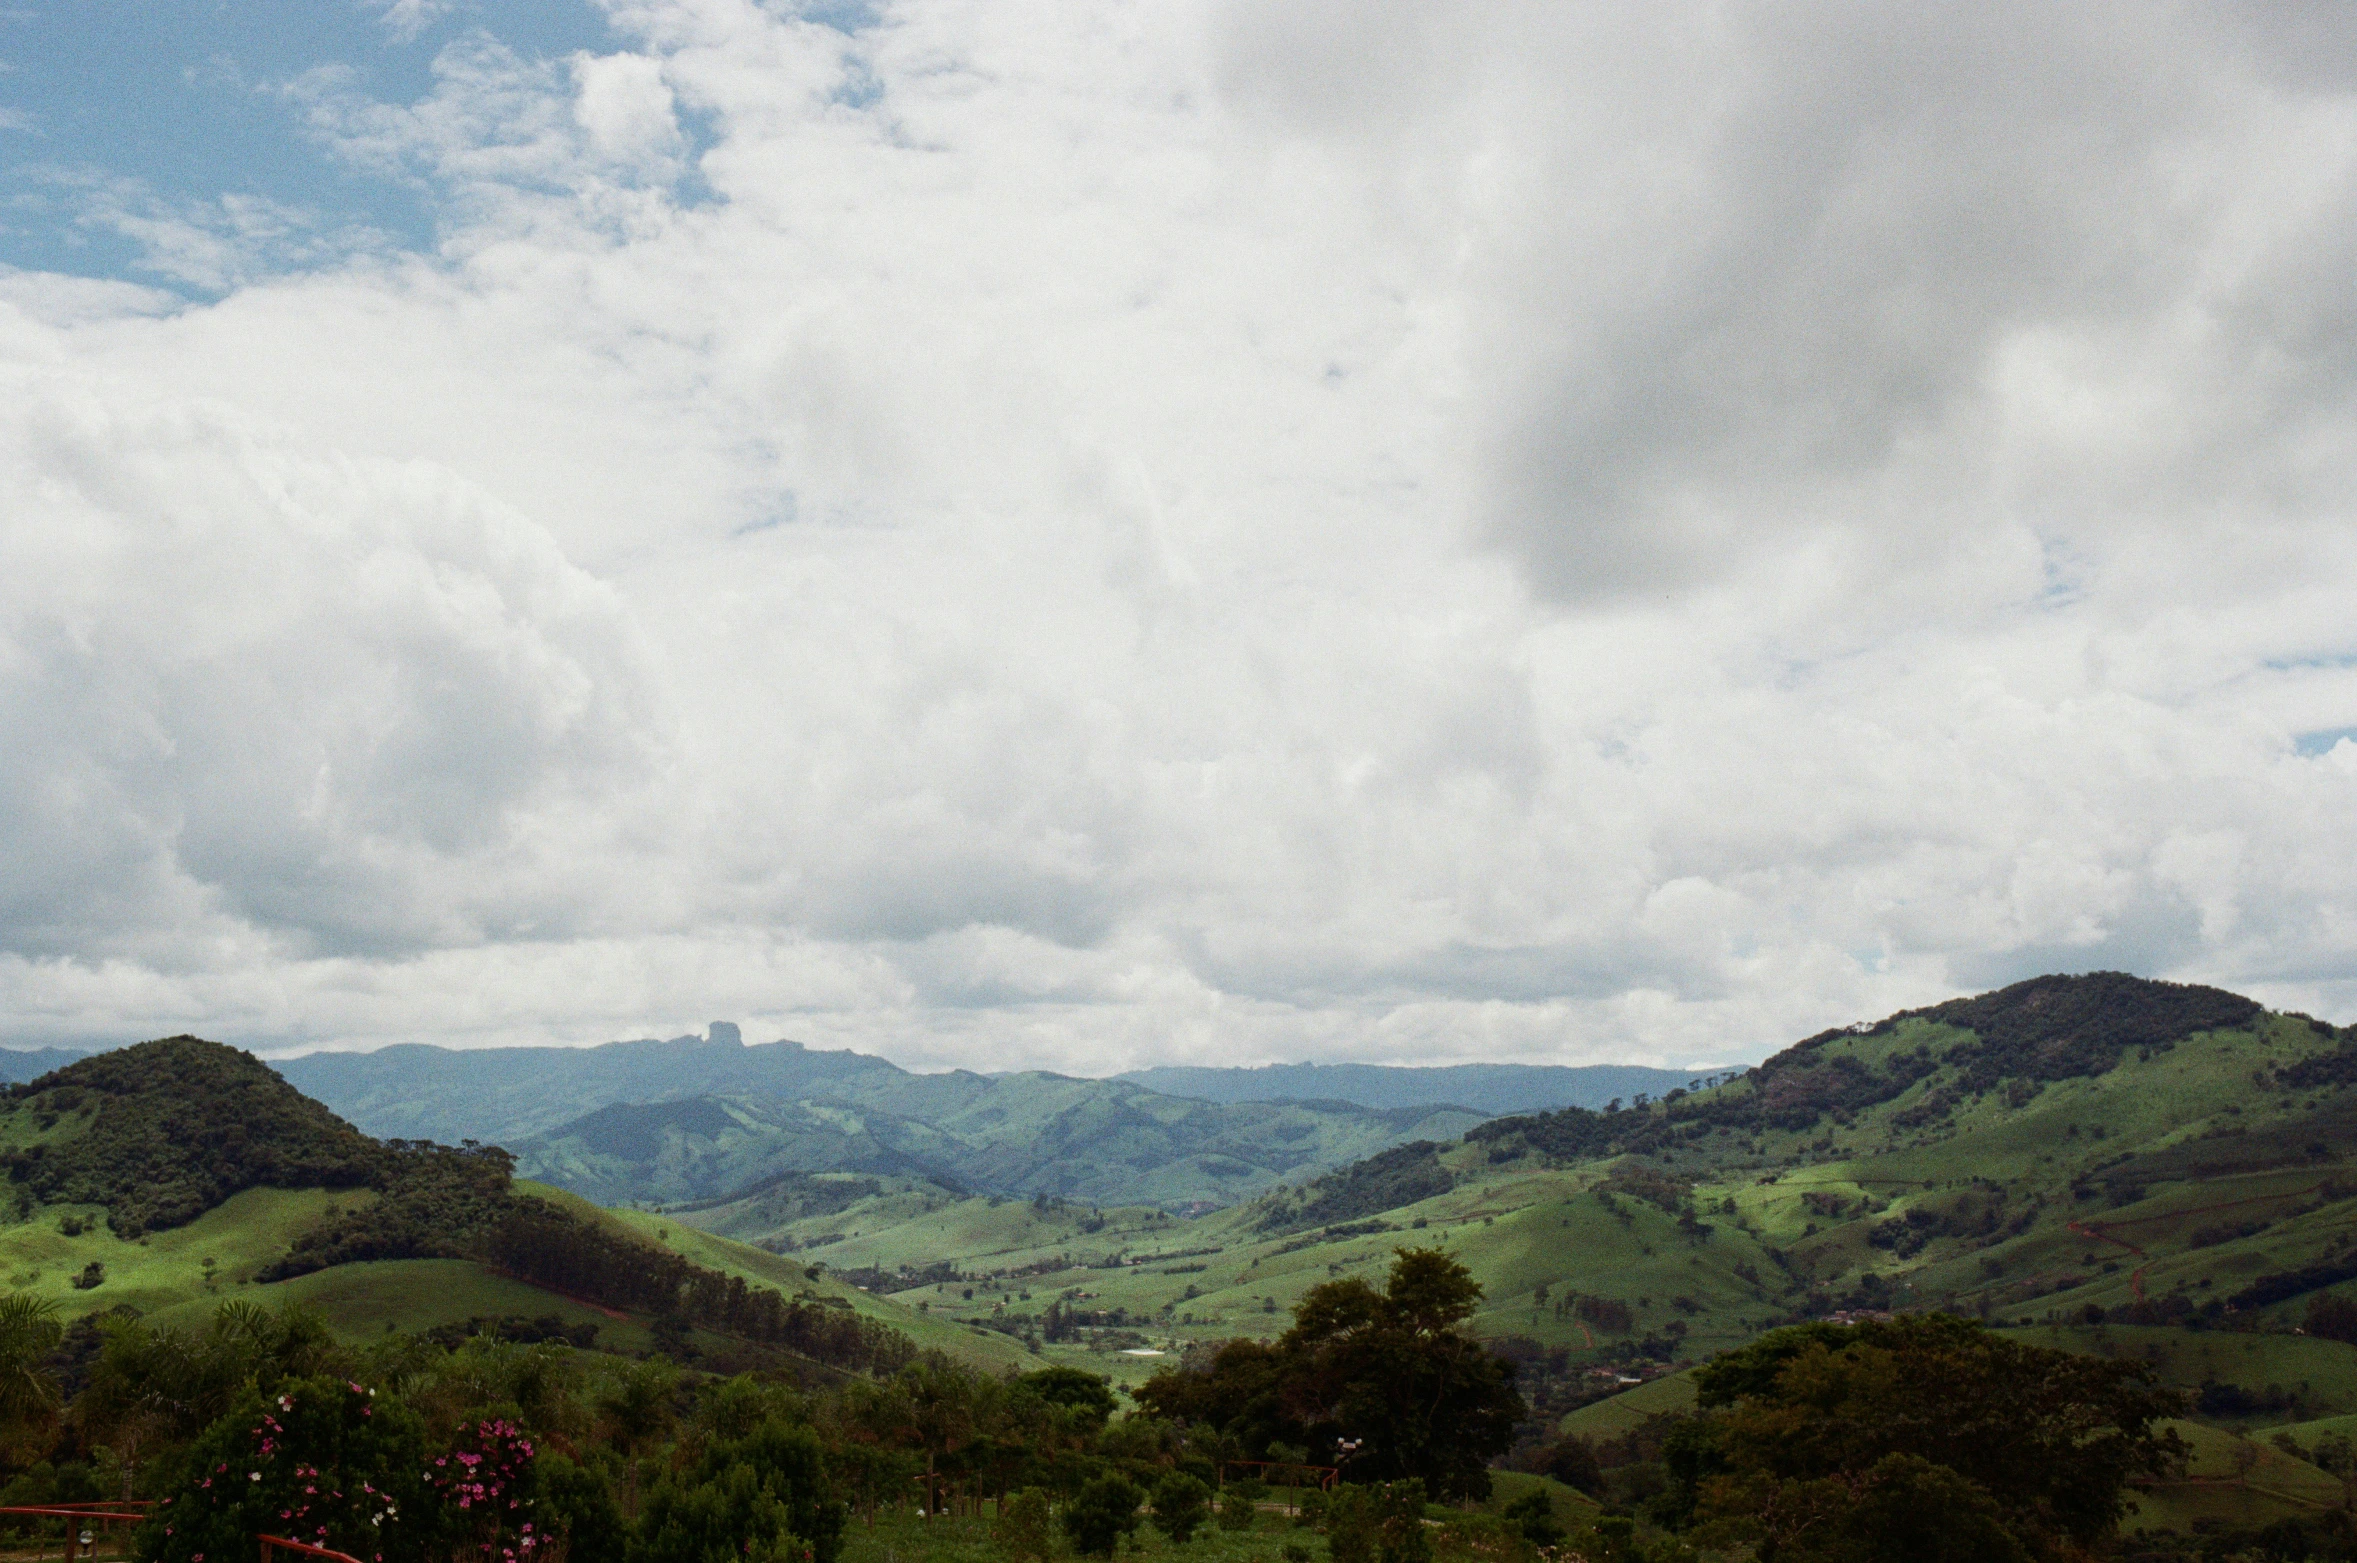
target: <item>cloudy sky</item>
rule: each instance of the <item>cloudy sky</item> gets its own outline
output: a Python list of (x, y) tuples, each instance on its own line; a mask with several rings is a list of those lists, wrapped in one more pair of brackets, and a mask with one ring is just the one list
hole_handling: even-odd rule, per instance
[(16, 0), (0, 30), (0, 1041), (88, 1044), (185, 1030), (265, 1048), (604, 1040), (741, 1020), (749, 1036), (857, 1046), (917, 1067), (1110, 1069), (1162, 1061), (1745, 1061), (1806, 1032), (2046, 971), (2108, 968), (2217, 983), (2343, 1022), (2357, 1016), (2357, 21), (2343, 4), (1308, 3), (1304, 0)]

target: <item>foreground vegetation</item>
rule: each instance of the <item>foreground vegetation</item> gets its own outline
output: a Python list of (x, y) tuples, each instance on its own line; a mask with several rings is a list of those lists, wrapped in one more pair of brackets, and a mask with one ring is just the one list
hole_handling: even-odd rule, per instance
[(2191, 1453), (2164, 1421), (2181, 1403), (2145, 1365), (2054, 1353), (1947, 1316), (1779, 1330), (1697, 1374), (1697, 1403), (1662, 1439), (1663, 1483), (1641, 1501), (1603, 1506), (1594, 1444), (1574, 1435), (1526, 1452), (1527, 1474), (1495, 1474), (1523, 1416), (1512, 1367), (1466, 1332), (1481, 1291), (1463, 1267), (1432, 1249), (1399, 1251), (1381, 1289), (1347, 1278), (1312, 1289), (1271, 1347), (1230, 1346), (1158, 1373), (1125, 1415), (1105, 1380), (1064, 1366), (992, 1375), (931, 1352), (867, 1375), (701, 1372), (659, 1349), (639, 1358), (589, 1349), (556, 1318), (343, 1344), (315, 1313), (226, 1302), (198, 1329), (158, 1326), (125, 1313), (65, 1328), (51, 1304), (19, 1293), (0, 1303), (0, 1454), (14, 1471), (0, 1504), (138, 1495), (154, 1503), (133, 1544), (139, 1563), (190, 1563), (250, 1555), (257, 1536), (286, 1536), (377, 1563), (549, 1559), (562, 1563), (836, 1563), (845, 1556), (1028, 1559), (1168, 1551), (1276, 1563), (1430, 1563), (1437, 1557), (1517, 1563), (1722, 1557), (1814, 1563), (1853, 1559), (2066, 1560), (2112, 1549), (2136, 1482), (2172, 1474)]

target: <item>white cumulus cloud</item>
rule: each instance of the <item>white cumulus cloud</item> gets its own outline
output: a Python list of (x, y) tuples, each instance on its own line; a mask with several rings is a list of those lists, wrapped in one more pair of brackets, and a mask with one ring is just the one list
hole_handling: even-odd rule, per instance
[(433, 254), (302, 255), (191, 306), (53, 279), (0, 278), (6, 621), (1, 825), (24, 867), (1, 910), (0, 1016), (27, 1038), (204, 1029), (267, 1042), (594, 1040), (738, 1015), (750, 1028), (932, 1064), (1100, 1069), (1157, 1059), (1748, 1058), (1804, 1032), (2043, 970), (2119, 966), (2357, 1017), (2357, 770), (2356, 406), (2345, 283), (2357, 214), (2357, 26), (2323, 9), (1503, 5), (1440, 20), (1415, 5), (927, 1), (810, 14), (738, 0), (615, 0), (613, 52), (535, 62), (478, 30), (449, 45), (416, 101), (377, 101), (357, 72), (314, 72), (286, 94), (346, 168), (407, 183), (440, 214)]

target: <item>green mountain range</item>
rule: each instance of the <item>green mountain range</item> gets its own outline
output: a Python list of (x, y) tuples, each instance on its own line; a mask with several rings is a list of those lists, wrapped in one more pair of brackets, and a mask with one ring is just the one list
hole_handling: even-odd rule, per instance
[[(1036, 1076), (910, 1076), (859, 1055), (744, 1049), (723, 1038), (614, 1060), (710, 1052), (716, 1080), (754, 1053), (802, 1096), (705, 1091), (655, 1103), (602, 1105), (517, 1142), (520, 1164), (616, 1200), (664, 1199), (666, 1210), (612, 1210), (512, 1173), (507, 1152), (374, 1139), (249, 1056), (184, 1037), (95, 1056), (9, 1088), (0, 1116), (14, 1221), (0, 1229), (10, 1283), (86, 1314), (126, 1306), (163, 1321), (200, 1317), (226, 1296), (308, 1301), (347, 1334), (460, 1327), (473, 1318), (540, 1318), (619, 1350), (694, 1349), (710, 1362), (783, 1361), (830, 1373), (869, 1371), (924, 1345), (991, 1366), (1066, 1362), (1131, 1383), (1201, 1342), (1277, 1332), (1310, 1287), (1339, 1276), (1379, 1277), (1400, 1247), (1441, 1247), (1484, 1286), (1476, 1328), (1517, 1363), (1541, 1421), (1639, 1461), (1691, 1396), (1685, 1367), (1784, 1322), (1923, 1308), (1964, 1313), (2042, 1344), (2145, 1361), (2187, 1394), (2195, 1477), (2139, 1498), (2156, 1524), (2308, 1513), (2333, 1487), (2302, 1454), (2357, 1423), (2357, 1034), (2216, 990), (2097, 973), (2045, 979), (1804, 1039), (1734, 1079), (1632, 1105), (1497, 1117), (1171, 1097), (1136, 1084)], [(1234, 1202), (1189, 1216), (1196, 1195)]]
[(734, 1023), (714, 1022), (706, 1037), (620, 1042), (586, 1048), (535, 1047), (458, 1050), (407, 1044), (358, 1053), (321, 1052), (280, 1060), (274, 1066), (289, 1082), (373, 1135), (510, 1144), (557, 1129), (600, 1108), (704, 1096), (744, 1096), (776, 1101), (831, 1097), (869, 1103), (875, 1093), (938, 1077), (914, 1076), (879, 1058), (846, 1050), (812, 1050), (790, 1041), (747, 1047)]
[(707, 1096), (605, 1108), (513, 1147), (525, 1174), (605, 1202), (710, 1200), (760, 1183), (781, 1172), (841, 1171), (911, 1175), (994, 1194), (1049, 1195), (1102, 1204), (1147, 1204), (1173, 1209), (1221, 1207), (1262, 1192), (1292, 1174), (1346, 1164), (1410, 1137), (1459, 1134), (1482, 1120), (1478, 1114), (1451, 1108), (1368, 1109), (1345, 1104), (1217, 1103), (1161, 1095), (1126, 1083), (1037, 1074), (986, 1077), (963, 1073), (898, 1078), (861, 1096), (789, 1101)]
[(928, 1313), (1091, 1349), (1115, 1376), (1142, 1377), (1154, 1357), (1236, 1334), (1273, 1334), (1309, 1287), (1338, 1275), (1377, 1276), (1401, 1245), (1438, 1245), (1468, 1265), (1487, 1290), (1478, 1328), (1519, 1356), (1542, 1406), (1623, 1433), (1678, 1405), (1678, 1368), (1786, 1321), (1930, 1307), (1976, 1315), (2049, 1344), (2148, 1358), (2191, 1395), (2204, 1422), (2229, 1429), (2325, 1426), (2357, 1415), (2356, 1345), (2357, 1285), (2357, 1034), (2214, 990), (2100, 975), (2043, 980), (1806, 1039), (1733, 1082), (1616, 1112), (1565, 1111), (1480, 1122), (1456, 1140), (1413, 1143), (1193, 1221), (973, 1197), (893, 1179), (804, 1178), (675, 1218), (815, 1260)]
[(1485, 1115), (1448, 1104), (1367, 1107), (1346, 1100), (1217, 1102), (1166, 1094), (1128, 1080), (1087, 1080), (1052, 1074), (911, 1073), (867, 1054), (813, 1051), (790, 1041), (746, 1047), (736, 1026), (716, 1022), (707, 1037), (621, 1043), (586, 1049), (495, 1049), (459, 1052), (422, 1046), (294, 1058), (277, 1065), (287, 1079), (373, 1134), (502, 1144), (516, 1152), (521, 1172), (607, 1204), (710, 1200), (786, 1172), (835, 1171), (913, 1176), (980, 1191), (1196, 1210), (1225, 1205), (1415, 1137), (1457, 1136)]
[[(1416, 1138), (1453, 1138), (1490, 1114), (1641, 1099), (1702, 1081), (1697, 1075), (1627, 1066), (1470, 1065), (1428, 1069), (1365, 1065), (1279, 1065), (1256, 1069), (1156, 1069), (1101, 1081), (1043, 1073), (910, 1073), (870, 1054), (811, 1050), (789, 1041), (746, 1047), (736, 1025), (716, 1021), (706, 1036), (569, 1048), (450, 1049), (402, 1045), (368, 1053), (316, 1053), (278, 1061), (281, 1076), (370, 1135), (498, 1144), (516, 1151), (524, 1173), (607, 1204), (713, 1200), (787, 1172), (843, 1171), (933, 1179), (947, 1187), (1192, 1211), (1228, 1205)], [(36, 1053), (0, 1053), (0, 1080), (33, 1078), (82, 1056), (47, 1048)]]

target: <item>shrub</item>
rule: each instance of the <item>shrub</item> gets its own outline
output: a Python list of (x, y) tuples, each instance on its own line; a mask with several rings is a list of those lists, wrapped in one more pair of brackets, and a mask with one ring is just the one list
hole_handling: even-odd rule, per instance
[(1545, 1490), (1537, 1490), (1504, 1506), (1501, 1516), (1515, 1525), (1525, 1540), (1540, 1548), (1553, 1547), (1562, 1541), (1566, 1534), (1565, 1529), (1555, 1517), (1551, 1500)]
[(173, 1494), (155, 1508), (135, 1543), (139, 1563), (219, 1563), (251, 1557), (255, 1535), (271, 1533), (350, 1553), (368, 1563), (422, 1563), (442, 1550), (441, 1510), (422, 1474), (431, 1464), (419, 1418), (388, 1399), (380, 1402), (361, 1386), (323, 1377), (289, 1381), (271, 1398), (249, 1389), (229, 1412), (211, 1425), (180, 1458)]
[(810, 1427), (773, 1415), (741, 1438), (711, 1443), (693, 1467), (656, 1485), (641, 1521), (639, 1543), (630, 1549), (631, 1563), (703, 1563), (717, 1548), (736, 1558), (773, 1558), (779, 1563), (833, 1563), (840, 1550), (844, 1513), (827, 1474), (822, 1444)]
[(1014, 1494), (1001, 1508), (993, 1530), (994, 1539), (1001, 1550), (1017, 1563), (1047, 1563), (1054, 1550), (1051, 1504), (1046, 1494), (1035, 1486)]
[(1134, 1534), (1139, 1524), (1138, 1510), (1143, 1496), (1137, 1487), (1121, 1477), (1108, 1475), (1089, 1482), (1065, 1508), (1061, 1526), (1077, 1551), (1085, 1556), (1110, 1557), (1119, 1539)]
[(1173, 1471), (1162, 1477), (1154, 1491), (1152, 1503), (1152, 1524), (1175, 1544), (1185, 1545), (1209, 1515), (1210, 1489), (1198, 1478), (1181, 1471)]
[(699, 1563), (722, 1555), (755, 1563), (806, 1563), (806, 1543), (792, 1534), (787, 1507), (749, 1465), (733, 1465), (712, 1480), (697, 1482), (660, 1481), (649, 1496), (639, 1539), (627, 1551), (631, 1563)]
[(1375, 1563), (1378, 1526), (1372, 1495), (1363, 1487), (1345, 1485), (1333, 1493), (1324, 1508), (1330, 1563)]
[(1567, 1435), (1542, 1450), (1529, 1467), (1536, 1474), (1551, 1477), (1592, 1497), (1603, 1491), (1603, 1475), (1600, 1461), (1594, 1445), (1580, 1435)]
[(2357, 1302), (2330, 1293), (2311, 1298), (2304, 1323), (2305, 1331), (2313, 1336), (2357, 1345)]
[(1328, 1507), (1329, 1554), (1334, 1563), (1430, 1563), (1431, 1548), (1424, 1522), (1425, 1488), (1419, 1479), (1364, 1486), (1346, 1484), (1335, 1492)]

